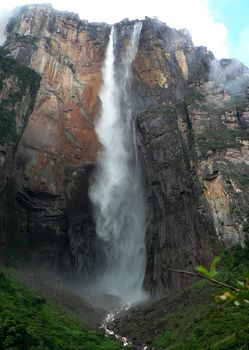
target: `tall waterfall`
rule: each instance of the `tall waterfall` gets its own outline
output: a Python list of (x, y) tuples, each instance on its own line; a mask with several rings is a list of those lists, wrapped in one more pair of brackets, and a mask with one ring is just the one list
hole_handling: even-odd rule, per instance
[(96, 283), (96, 288), (101, 292), (118, 296), (125, 302), (131, 303), (143, 300), (146, 294), (143, 290), (143, 283), (146, 259), (145, 240), (146, 221), (145, 214), (146, 208), (140, 169), (137, 156), (134, 123), (132, 116), (131, 89), (132, 75), (131, 65), (136, 55), (142, 23), (135, 23), (129, 42), (122, 51), (118, 61), (115, 54), (118, 42), (118, 33), (113, 25), (111, 31), (103, 71), (103, 84), (100, 94), (102, 105), (101, 115), (96, 125), (96, 132), (102, 145), (102, 150), (98, 158), (98, 169), (92, 182), (89, 193), (94, 209), (97, 235), (100, 241), (101, 251), (104, 257), (103, 268)]

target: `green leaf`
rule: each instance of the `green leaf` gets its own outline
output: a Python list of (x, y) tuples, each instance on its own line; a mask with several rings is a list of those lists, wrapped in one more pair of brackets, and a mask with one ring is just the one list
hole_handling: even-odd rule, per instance
[(217, 274), (216, 267), (218, 263), (219, 263), (221, 258), (217, 256), (216, 256), (211, 263), (210, 268), (210, 273), (212, 274), (212, 278), (213, 277)]
[(244, 283), (240, 281), (237, 281), (237, 285), (240, 287), (244, 288)]
[(212, 277), (209, 272), (204, 266), (200, 265), (201, 266), (198, 266), (195, 268), (196, 270), (197, 271), (205, 276), (210, 277)]

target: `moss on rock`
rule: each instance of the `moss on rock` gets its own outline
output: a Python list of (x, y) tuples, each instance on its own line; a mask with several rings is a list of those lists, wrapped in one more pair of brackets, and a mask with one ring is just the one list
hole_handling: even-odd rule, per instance
[(40, 77), (35, 71), (25, 66), (20, 64), (9, 56), (7, 51), (3, 48), (0, 48), (0, 95), (6, 81), (11, 80), (13, 85), (6, 96), (0, 100), (0, 144), (10, 141), (15, 142), (17, 141), (18, 134), (16, 128), (16, 119), (25, 96), (29, 95), (28, 99), (29, 103), (26, 114), (20, 116), (25, 121), (33, 107), (34, 102), (38, 87), (39, 87)]

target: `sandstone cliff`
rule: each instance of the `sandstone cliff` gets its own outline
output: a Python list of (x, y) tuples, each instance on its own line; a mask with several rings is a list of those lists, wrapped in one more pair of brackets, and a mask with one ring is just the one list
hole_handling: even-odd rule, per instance
[(58, 13), (49, 6), (25, 6), (10, 22), (7, 29), (8, 40), (5, 47), (17, 61), (32, 68), (42, 77), (33, 112), (20, 140), (16, 154), (13, 177), (15, 202), (17, 212), (12, 212), (17, 220), (16, 225), (12, 224), (10, 230), (18, 233), (18, 226), (25, 226), (24, 238), (27, 252), (32, 252), (32, 260), (64, 269), (73, 269), (79, 272), (89, 270), (93, 253), (94, 235), (94, 228), (91, 221), (87, 191), (88, 185), (88, 176), (95, 160), (98, 144), (94, 130), (93, 123), (99, 103), (98, 94), (101, 81), (101, 70), (108, 33), (105, 26), (83, 23), (76, 15)]
[[(212, 54), (203, 47), (194, 47), (187, 30), (177, 31), (156, 20), (144, 19), (138, 51), (133, 67), (133, 109), (136, 120), (138, 145), (143, 164), (149, 210), (146, 241), (147, 249), (146, 288), (158, 294), (178, 288), (187, 282), (182, 276), (172, 277), (168, 272), (168, 267), (183, 268), (192, 268), (196, 263), (205, 262), (222, 246), (242, 241), (244, 230), (248, 229), (249, 149), (248, 129), (249, 117), (249, 73), (247, 68), (235, 60), (216, 60)], [(100, 106), (98, 95), (101, 82), (101, 71), (110, 30), (110, 25), (90, 23), (80, 20), (75, 14), (58, 12), (46, 5), (33, 5), (22, 8), (8, 24), (5, 48), (16, 61), (36, 71), (41, 77), (40, 87), (37, 93), (33, 110), (27, 122), (18, 127), (22, 133), (16, 148), (14, 159), (10, 161), (12, 169), (5, 190), (11, 209), (7, 213), (7, 243), (13, 252), (13, 242), (20, 242), (20, 248), (34, 261), (65, 270), (72, 270), (76, 273), (90, 274), (97, 259), (96, 239), (88, 195), (88, 182), (100, 146), (93, 128)], [(117, 25), (122, 49), (134, 23), (124, 20)], [(22, 100), (22, 107), (31, 110), (25, 96), (30, 99), (28, 89)], [(8, 89), (1, 86), (1, 99)], [(6, 167), (7, 161), (3, 161), (0, 166)], [(1, 145), (6, 145), (5, 140), (1, 140)]]

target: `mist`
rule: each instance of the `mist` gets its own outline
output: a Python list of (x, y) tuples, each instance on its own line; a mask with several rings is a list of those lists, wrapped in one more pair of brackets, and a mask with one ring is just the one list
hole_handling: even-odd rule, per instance
[(7, 25), (9, 20), (11, 16), (11, 12), (6, 10), (7, 11), (4, 11), (0, 12), (0, 45), (1, 47), (4, 43), (6, 39), (5, 31), (6, 25)]
[(244, 65), (243, 63), (236, 59), (224, 59), (220, 60), (214, 59), (211, 63), (209, 74), (209, 81), (213, 81), (217, 84), (221, 85), (230, 95), (235, 96), (240, 96), (245, 94), (245, 90), (248, 85), (249, 73), (249, 68)]

